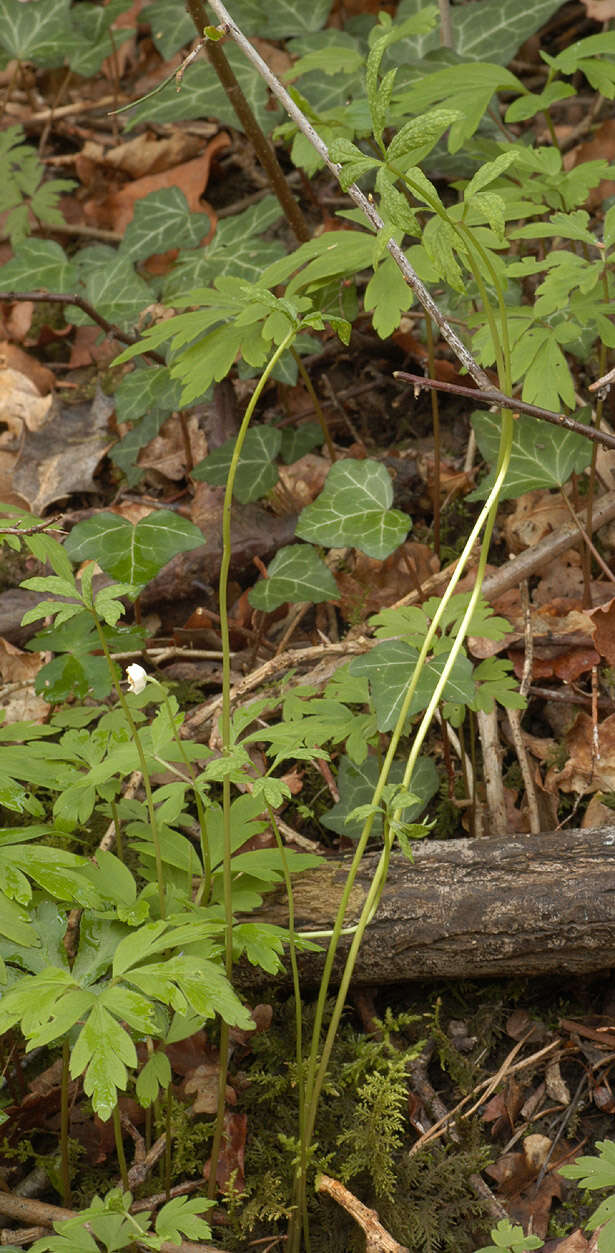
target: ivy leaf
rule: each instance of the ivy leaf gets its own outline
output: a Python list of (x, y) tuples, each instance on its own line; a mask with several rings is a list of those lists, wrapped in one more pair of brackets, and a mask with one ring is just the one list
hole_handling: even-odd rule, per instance
[[(152, 301), (152, 290), (123, 255), (110, 249), (107, 256), (94, 249), (83, 249), (79, 256), (79, 265), (84, 277), (85, 296), (89, 302), (99, 313), (122, 329), (132, 329), (142, 311)], [(75, 325), (91, 324), (91, 320), (85, 312), (75, 306), (68, 306), (67, 315)]]
[[(366, 655), (354, 658), (350, 666), (350, 674), (366, 676), (369, 680), (380, 732), (390, 730), (395, 726), (406, 691), (419, 655), (417, 649), (400, 640), (390, 640), (376, 646)], [(468, 705), (474, 700), (475, 692), (472, 666), (467, 656), (459, 655), (456, 660), (443, 693), (443, 699), (453, 704)], [(427, 707), (439, 680), (448, 655), (444, 652), (424, 663), (409, 709), (409, 717), (421, 712)]]
[[(222, 124), (238, 128), (237, 116), (214, 70), (208, 62), (201, 61), (187, 70), (179, 93), (174, 81), (169, 82), (162, 90), (152, 97), (136, 103), (134, 111), (127, 115), (126, 131), (145, 121), (160, 124), (204, 117), (217, 120)], [(271, 131), (280, 118), (279, 108), (270, 109), (267, 88), (260, 75), (246, 60), (242, 52), (232, 42), (225, 47), (225, 54), (259, 123), (267, 133)]]
[[(359, 766), (344, 755), (341, 760), (337, 781), (340, 799), (322, 818), (323, 825), (339, 834), (358, 840), (364, 823), (358, 816), (346, 821), (347, 816), (360, 807), (370, 806), (380, 771), (380, 766), (377, 757), (368, 756)], [(411, 782), (411, 791), (419, 799), (402, 811), (403, 823), (412, 823), (418, 819), (431, 799), (437, 792), (439, 785), (438, 773), (432, 758), (419, 757)], [(389, 783), (398, 786), (403, 780), (405, 769), (404, 762), (394, 761), (389, 774)], [(382, 813), (376, 812), (371, 834), (379, 836), (382, 832)]]
[(375, 559), (384, 559), (404, 541), (412, 524), (410, 518), (399, 511), (390, 509), (393, 498), (391, 479), (384, 466), (372, 460), (359, 461), (349, 459), (336, 462), (331, 468), (323, 489), (317, 500), (302, 511), (296, 530), (297, 536), (318, 545), (329, 547), (354, 546)]
[(67, 257), (60, 245), (50, 240), (33, 238), (23, 241), (13, 256), (2, 268), (2, 280), (4, 288), (19, 291), (33, 289), (40, 289), (62, 293), (72, 293), (77, 287), (77, 274), (75, 266)]
[(146, 259), (154, 255), (168, 251), (169, 247), (180, 248), (196, 247), (208, 233), (211, 224), (206, 214), (190, 212), (185, 194), (176, 186), (155, 190), (135, 204), (133, 218), (126, 228), (118, 253), (126, 260), (130, 262)]
[(18, 0), (4, 0), (0, 9), (0, 44), (9, 58), (13, 58), (23, 62), (31, 61), (38, 65), (57, 66), (63, 64), (70, 39), (70, 27), (68, 17), (71, 0), (33, 0), (26, 6)]
[[(582, 473), (591, 461), (591, 443), (578, 434), (522, 416), (514, 424), (512, 453), (501, 499), (512, 499), (537, 488), (560, 488), (567, 482), (573, 472)], [(496, 465), (500, 434), (500, 419), (497, 414), (475, 411), (472, 415), (472, 422), (481, 454), (489, 464)], [(492, 471), (467, 499), (483, 499), (487, 496), (496, 474)]]
[(281, 549), (268, 567), (268, 577), (250, 590), (248, 600), (256, 608), (269, 613), (284, 603), (335, 601), (339, 596), (337, 585), (331, 572), (312, 547), (305, 545), (293, 545)]
[[(235, 480), (234, 495), (243, 504), (259, 499), (274, 487), (278, 478), (278, 469), (272, 462), (280, 450), (282, 439), (281, 433), (273, 427), (260, 426), (248, 430), (239, 461)], [(197, 465), (191, 473), (194, 478), (219, 486), (226, 485), (236, 441), (231, 438)]]
[(160, 510), (152, 513), (134, 525), (120, 516), (105, 512), (77, 524), (66, 541), (65, 549), (76, 563), (90, 558), (96, 560), (108, 575), (136, 587), (142, 587), (149, 581), (177, 554), (199, 547), (204, 541), (202, 532), (191, 522), (168, 510)]
[(102, 8), (90, 3), (81, 3), (71, 9), (72, 29), (66, 55), (72, 71), (84, 77), (92, 77), (100, 70), (103, 60), (111, 54), (123, 43), (134, 35), (134, 29), (116, 29), (111, 39), (109, 32), (111, 25), (122, 12), (126, 12), (126, 0), (111, 0)]
[(296, 428), (289, 428), (281, 431), (281, 439), (280, 456), (284, 463), (288, 465), (292, 464), (316, 447), (320, 447), (324, 441), (322, 429), (318, 422), (310, 421)]

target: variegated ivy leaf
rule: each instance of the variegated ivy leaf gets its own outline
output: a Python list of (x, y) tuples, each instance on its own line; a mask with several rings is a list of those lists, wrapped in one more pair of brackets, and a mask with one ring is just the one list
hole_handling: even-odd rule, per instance
[(50, 240), (32, 238), (23, 241), (12, 258), (2, 268), (2, 281), (4, 288), (18, 291), (38, 288), (61, 293), (70, 293), (76, 290), (77, 282), (76, 266), (68, 258), (60, 245)]
[(104, 512), (77, 525), (68, 537), (65, 548), (76, 563), (89, 558), (97, 560), (102, 569), (113, 578), (137, 586), (143, 586), (157, 574), (168, 561), (178, 553), (194, 549), (204, 542), (203, 534), (194, 524), (168, 510), (161, 510), (150, 514), (134, 525), (126, 519), (114, 514)]
[[(346, 818), (362, 806), (370, 806), (380, 771), (380, 765), (376, 756), (369, 756), (359, 765), (344, 756), (341, 761), (337, 781), (340, 799), (322, 818), (323, 825), (339, 834), (358, 840), (363, 826), (363, 820), (358, 816)], [(418, 799), (403, 810), (401, 819), (405, 823), (413, 823), (420, 817), (429, 801), (437, 792), (439, 785), (438, 771), (432, 758), (420, 757), (417, 762), (409, 789)], [(389, 773), (389, 784), (401, 785), (405, 771), (405, 762), (395, 761)], [(372, 835), (382, 834), (382, 813), (376, 812), (372, 828)]]
[[(354, 658), (350, 666), (350, 673), (367, 677), (369, 681), (380, 731), (388, 731), (395, 727), (419, 654), (418, 650), (401, 640), (390, 640), (376, 646), (366, 655)], [(473, 702), (476, 691), (472, 664), (466, 656), (462, 654), (456, 659), (443, 693), (443, 700), (452, 704), (465, 706)], [(448, 658), (448, 653), (442, 653), (424, 663), (409, 707), (409, 718), (422, 712), (429, 704)]]
[(268, 577), (250, 590), (249, 601), (255, 608), (270, 612), (285, 603), (335, 601), (340, 594), (332, 574), (313, 548), (307, 545), (293, 545), (281, 549), (268, 567)]
[(359, 461), (348, 459), (335, 463), (331, 468), (320, 496), (301, 512), (296, 532), (299, 537), (312, 543), (329, 547), (355, 546), (369, 556), (382, 560), (404, 541), (412, 523), (406, 514), (390, 508), (393, 500), (393, 490), (390, 477), (384, 466), (372, 460)]
[[(273, 427), (259, 426), (248, 430), (239, 459), (234, 488), (234, 496), (243, 504), (259, 499), (274, 487), (278, 478), (278, 471), (274, 459), (280, 450), (282, 438), (280, 432)], [(211, 453), (195, 467), (192, 473), (194, 478), (219, 486), (226, 485), (236, 440), (230, 439)]]
[(145, 259), (168, 250), (170, 246), (181, 249), (195, 247), (208, 235), (211, 225), (207, 214), (190, 212), (185, 195), (179, 187), (167, 187), (152, 192), (142, 200), (136, 203), (133, 217), (125, 230), (119, 250), (120, 255), (130, 262)]
[[(530, 490), (562, 487), (574, 472), (581, 473), (587, 468), (591, 459), (591, 443), (581, 435), (521, 415), (514, 424), (512, 454), (500, 499), (513, 499)], [(471, 416), (481, 454), (489, 464), (494, 465), (497, 460), (501, 423), (500, 415), (476, 410)], [(468, 499), (484, 499), (490, 490), (496, 473), (492, 470)], [(581, 411), (577, 418), (587, 416), (587, 411)]]

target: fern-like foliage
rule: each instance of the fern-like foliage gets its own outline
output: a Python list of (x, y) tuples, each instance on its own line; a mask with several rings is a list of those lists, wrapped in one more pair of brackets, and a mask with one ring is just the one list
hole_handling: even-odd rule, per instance
[(404, 1110), (407, 1106), (408, 1083), (405, 1056), (399, 1053), (390, 1059), (388, 1065), (369, 1074), (357, 1093), (357, 1103), (352, 1124), (338, 1136), (338, 1145), (349, 1152), (343, 1158), (339, 1176), (346, 1181), (365, 1172), (369, 1174), (377, 1197), (393, 1197), (396, 1180), (395, 1157), (402, 1144), (402, 1133), (405, 1123)]

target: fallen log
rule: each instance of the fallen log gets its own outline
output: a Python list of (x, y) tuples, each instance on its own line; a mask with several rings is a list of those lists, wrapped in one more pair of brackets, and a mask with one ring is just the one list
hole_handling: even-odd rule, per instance
[[(355, 969), (354, 982), (376, 984), (405, 981), (562, 973), (581, 974), (615, 965), (615, 826), (597, 830), (575, 830), (537, 835), (427, 842), (416, 845), (413, 863), (395, 853), (377, 914), (367, 930)], [(330, 930), (341, 895), (350, 859), (327, 859), (322, 869), (297, 876), (294, 881), (295, 925), (298, 931)], [(366, 856), (354, 886), (345, 926), (357, 921), (379, 854)], [(305, 985), (319, 983), (327, 941), (320, 940), (324, 952), (299, 954), (299, 965)], [(288, 915), (282, 894), (267, 898), (260, 919), (286, 926)], [(264, 981), (261, 971), (244, 967), (240, 978), (244, 986)], [(338, 979), (344, 962), (337, 957), (333, 977)], [(346, 955), (351, 939), (344, 936), (339, 952)]]

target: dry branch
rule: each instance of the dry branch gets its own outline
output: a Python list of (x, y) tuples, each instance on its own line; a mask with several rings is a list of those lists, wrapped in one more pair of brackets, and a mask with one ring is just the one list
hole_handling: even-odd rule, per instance
[[(400, 855), (394, 855), (378, 912), (367, 930), (355, 970), (355, 981), (366, 985), (401, 981), (589, 972), (615, 965), (615, 826), (598, 830), (576, 830), (529, 836), (428, 842), (417, 846), (413, 865)], [(332, 924), (349, 864), (344, 859), (329, 860), (322, 869), (299, 876), (294, 887), (296, 928), (301, 931), (327, 930)], [(357, 920), (368, 890), (377, 855), (367, 856), (353, 890), (346, 926)], [(324, 954), (303, 953), (298, 960), (306, 984), (319, 982)], [(262, 915), (263, 921), (285, 924), (287, 918), (284, 900), (271, 898)], [(345, 937), (334, 969), (338, 978), (350, 939)], [(262, 979), (262, 972), (243, 970), (246, 985)]]

